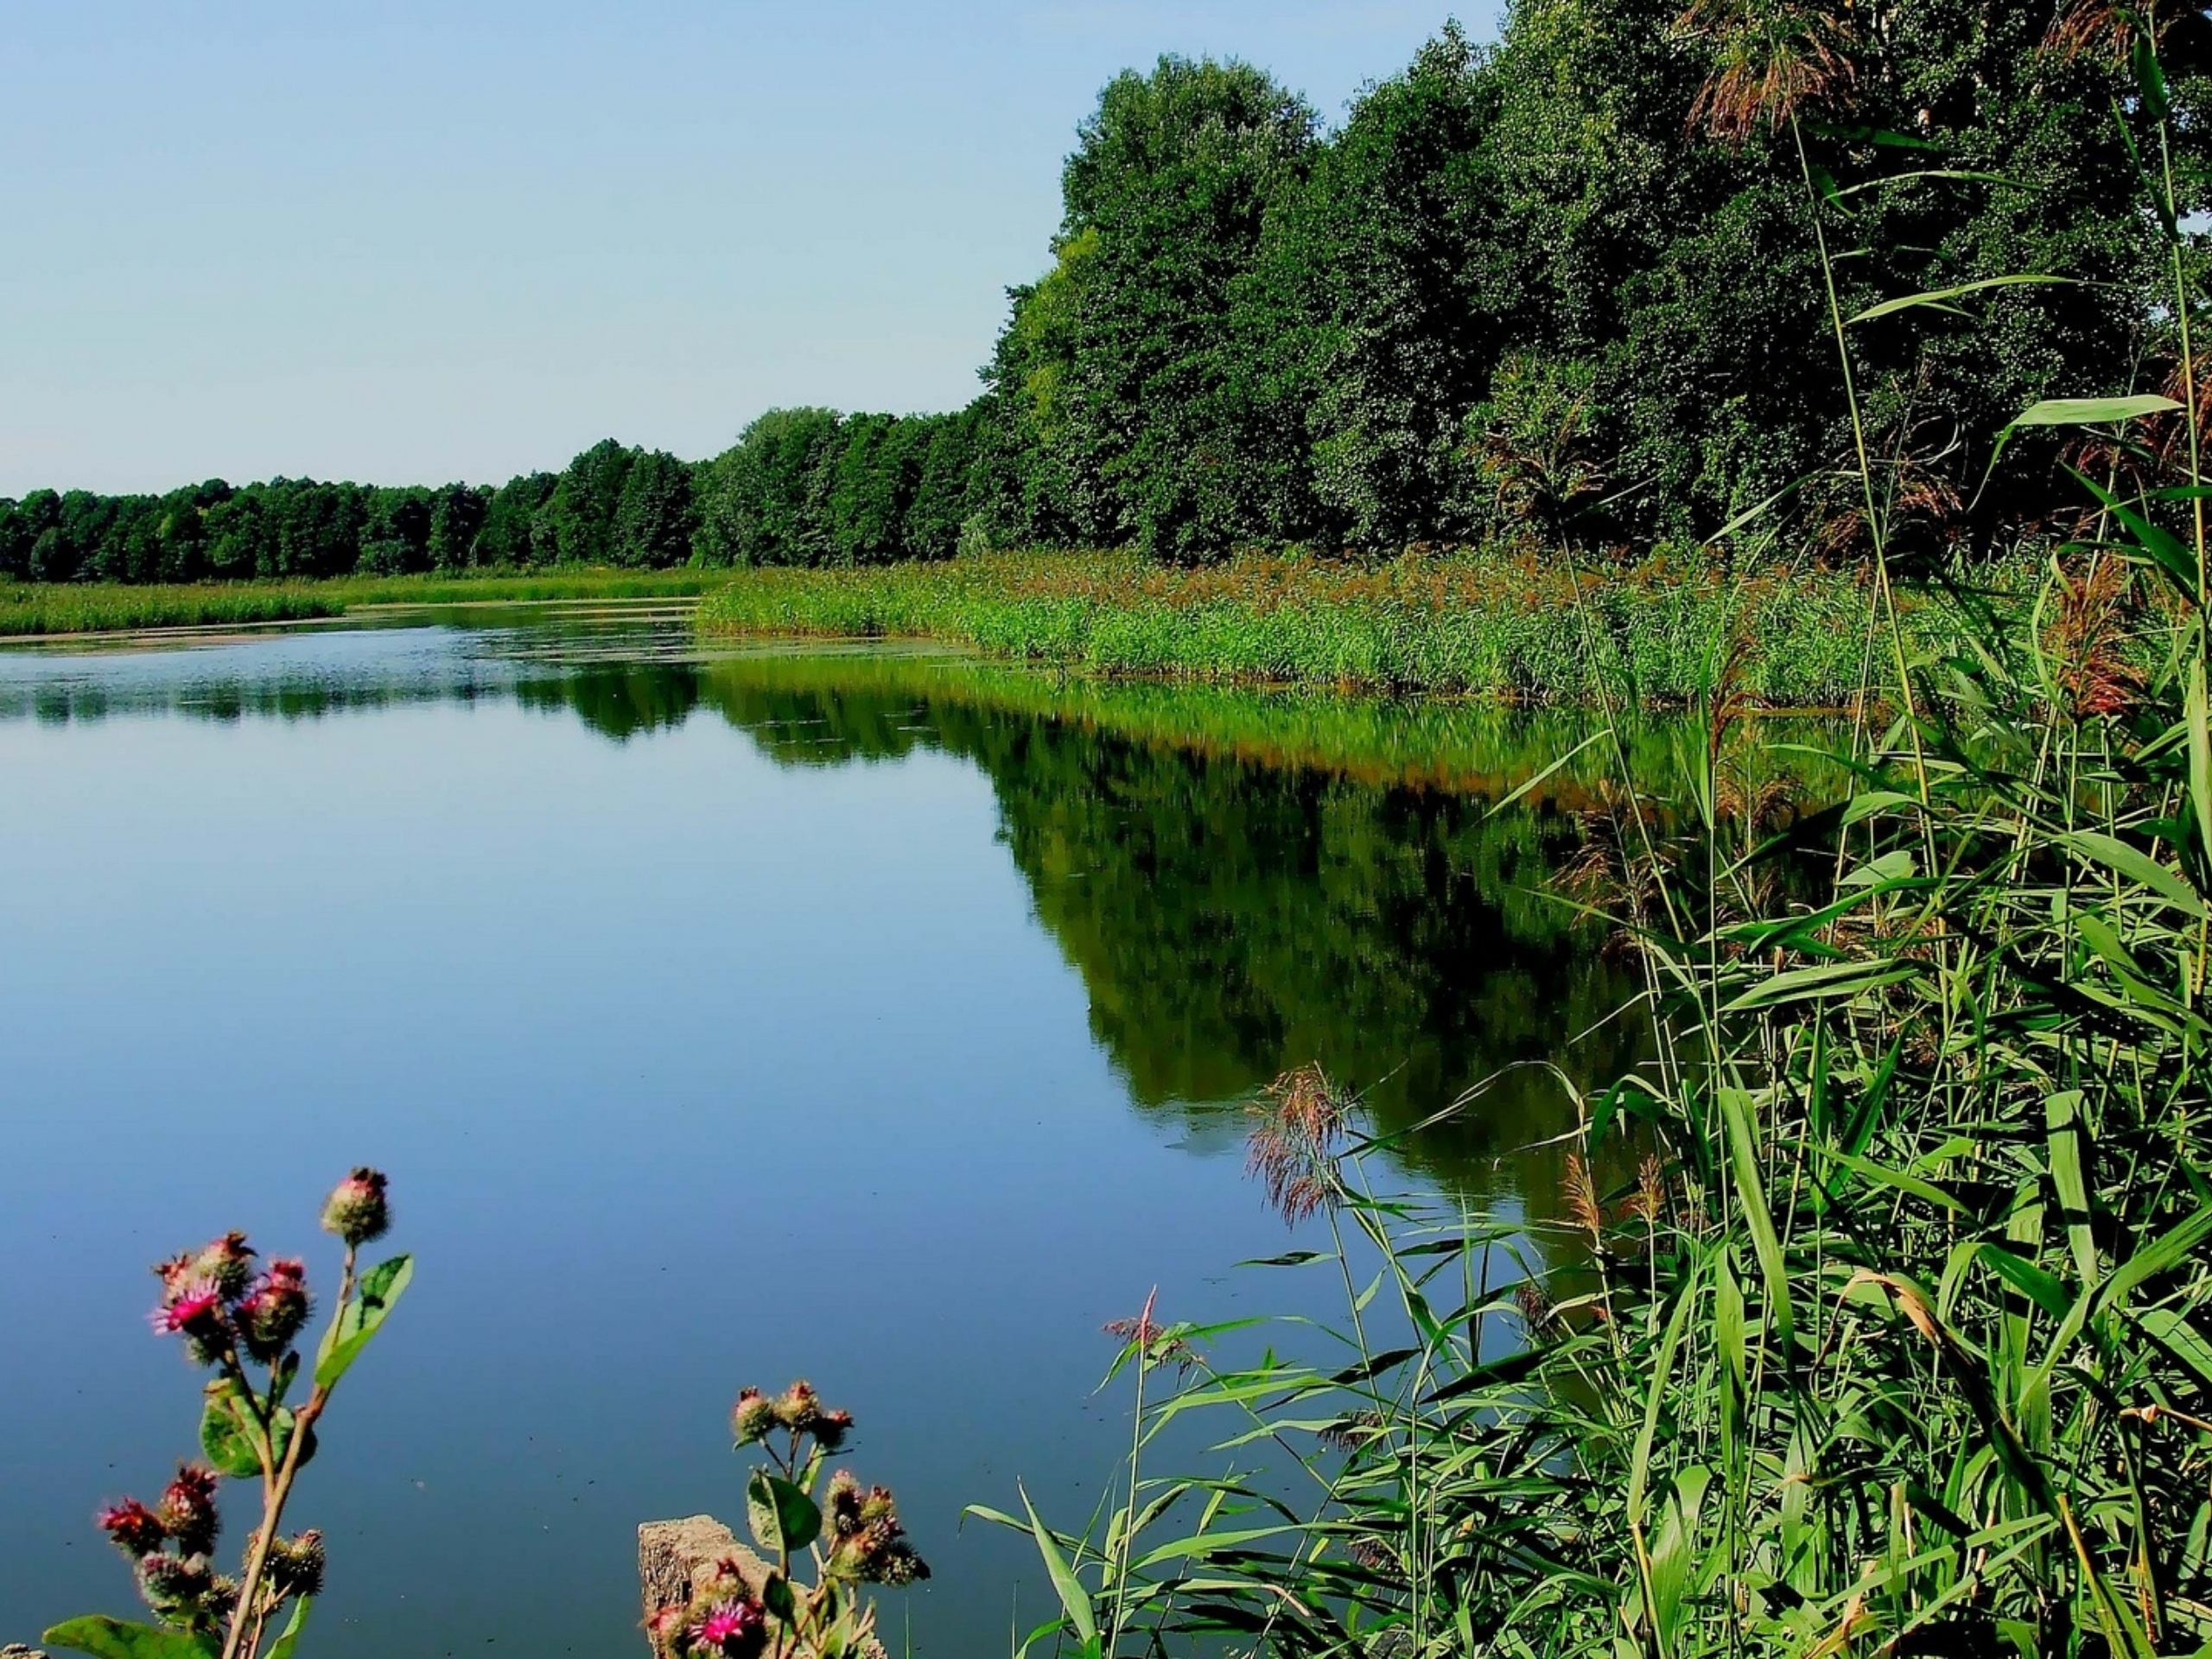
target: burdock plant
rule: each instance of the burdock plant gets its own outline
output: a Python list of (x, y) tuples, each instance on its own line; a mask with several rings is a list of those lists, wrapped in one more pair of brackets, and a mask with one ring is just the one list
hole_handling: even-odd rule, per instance
[[(359, 1272), (359, 1250), (388, 1231), (390, 1217), (385, 1177), (360, 1167), (334, 1189), (321, 1222), (345, 1246), (336, 1313), (321, 1335), (303, 1399), (293, 1401), (304, 1366), (297, 1344), (313, 1310), (304, 1262), (276, 1257), (261, 1268), (245, 1233), (233, 1231), (154, 1267), (162, 1289), (151, 1320), (157, 1334), (179, 1338), (192, 1362), (213, 1373), (205, 1388), (200, 1440), (206, 1462), (184, 1464), (155, 1506), (127, 1497), (100, 1513), (99, 1526), (131, 1562), (140, 1593), (158, 1623), (148, 1626), (97, 1615), (69, 1620), (45, 1632), (46, 1643), (108, 1659), (291, 1659), (324, 1577), (325, 1545), (315, 1529), (283, 1536), (282, 1517), (301, 1471), (315, 1452), (316, 1427), (338, 1383), (381, 1325), (411, 1277), (411, 1258), (401, 1255)], [(235, 1579), (217, 1568), (214, 1554), (222, 1528), (217, 1497), (222, 1478), (259, 1482), (263, 1508)]]
[[(765, 1560), (728, 1559), (694, 1577), (690, 1600), (658, 1609), (647, 1624), (656, 1650), (671, 1659), (844, 1659), (844, 1656), (881, 1656), (874, 1605), (861, 1592), (866, 1585), (906, 1586), (930, 1577), (929, 1568), (907, 1539), (890, 1491), (879, 1485), (864, 1489), (849, 1471), (836, 1471), (817, 1499), (826, 1461), (842, 1447), (854, 1425), (850, 1412), (826, 1408), (810, 1384), (799, 1380), (775, 1397), (748, 1388), (739, 1395), (730, 1422), (736, 1451), (757, 1446), (769, 1461), (747, 1478), (747, 1505), (749, 1530)], [(811, 1584), (798, 1576), (802, 1563), (811, 1572)]]

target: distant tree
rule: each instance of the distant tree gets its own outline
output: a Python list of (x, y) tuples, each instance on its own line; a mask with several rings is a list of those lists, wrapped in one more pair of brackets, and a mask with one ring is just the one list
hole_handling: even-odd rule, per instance
[(533, 527), (533, 542), (550, 548), (555, 562), (574, 564), (604, 564), (613, 562), (615, 521), (625, 482), (637, 454), (609, 437), (577, 454), (561, 475), (551, 495), (544, 504)]
[(557, 474), (541, 472), (518, 475), (493, 493), (486, 505), (484, 519), (471, 544), (469, 563), (479, 568), (522, 569), (552, 561), (553, 548), (537, 541), (537, 524), (557, 484)]
[(830, 474), (827, 526), (831, 560), (844, 564), (885, 563), (900, 554), (906, 509), (918, 482), (921, 458), (916, 442), (919, 424), (887, 415), (853, 415), (842, 423), (840, 448)]
[(981, 415), (974, 408), (948, 416), (908, 418), (922, 452), (912, 499), (906, 506), (900, 546), (904, 556), (925, 560), (950, 557), (957, 547), (963, 525), (984, 506), (974, 485), (980, 467), (976, 442)]
[(429, 539), (433, 507), (431, 492), (420, 486), (378, 488), (370, 490), (356, 567), (365, 574), (387, 575), (416, 574), (430, 569)]
[(442, 570), (456, 570), (467, 568), (473, 561), (475, 543), (485, 521), (491, 493), (467, 484), (454, 483), (439, 488), (433, 495), (427, 540), (428, 559), (432, 568)]
[(1278, 290), (1308, 316), (1303, 338), (1313, 398), (1307, 416), (1322, 534), (1373, 547), (1464, 537), (1470, 531), (1465, 421), (1485, 391), (1513, 296), (1493, 238), (1497, 195), (1488, 143), (1501, 92), (1485, 57), (1454, 23), (1421, 49), (1405, 73), (1366, 89), (1316, 163), (1308, 188), (1274, 219), (1267, 254)]
[(836, 464), (844, 443), (842, 418), (832, 410), (808, 408), (770, 410), (750, 423), (733, 447), (702, 467), (696, 493), (700, 524), (694, 540), (694, 557), (706, 566), (821, 563), (830, 554), (827, 503)]
[(683, 563), (689, 556), (696, 520), (693, 504), (693, 466), (664, 451), (638, 451), (627, 472), (616, 512), (610, 550), (613, 563), (641, 568), (667, 568)]

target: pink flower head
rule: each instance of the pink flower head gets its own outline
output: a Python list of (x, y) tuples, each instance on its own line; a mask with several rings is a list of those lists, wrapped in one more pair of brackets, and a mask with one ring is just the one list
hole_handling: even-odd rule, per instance
[(221, 1525), (216, 1505), (218, 1478), (213, 1471), (200, 1465), (181, 1465), (176, 1477), (165, 1491), (158, 1514), (165, 1531), (177, 1541), (181, 1551), (188, 1555), (206, 1553), (213, 1548)]
[(238, 1325), (249, 1351), (254, 1358), (267, 1364), (281, 1357), (303, 1326), (310, 1310), (303, 1263), (295, 1259), (276, 1259), (237, 1307)]
[(190, 1334), (208, 1331), (219, 1322), (223, 1305), (220, 1289), (211, 1281), (190, 1278), (174, 1284), (152, 1317), (155, 1331), (162, 1335)]
[(96, 1520), (99, 1527), (124, 1554), (135, 1560), (160, 1548), (168, 1534), (160, 1518), (137, 1499), (127, 1499), (100, 1512)]
[(760, 1637), (765, 1627), (764, 1613), (759, 1604), (748, 1599), (718, 1602), (691, 1626), (687, 1633), (694, 1649), (728, 1654), (738, 1652), (752, 1639)]

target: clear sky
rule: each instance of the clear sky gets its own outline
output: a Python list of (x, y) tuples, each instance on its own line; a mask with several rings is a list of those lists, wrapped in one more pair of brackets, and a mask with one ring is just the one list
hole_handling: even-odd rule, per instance
[(0, 494), (45, 485), (129, 491), (283, 474), (383, 482), (502, 480), (610, 435), (698, 457), (721, 449), (761, 409), (800, 402), (906, 411), (965, 403), (1002, 316), (1004, 286), (1037, 275), (1058, 215), (1058, 168), (1106, 78), (1167, 52), (1238, 55), (1268, 67), (1333, 118), (1361, 83), (1396, 72), (1453, 11), (1478, 36), (1495, 30), (1495, 1), (1111, 0), (632, 0), (629, 4), (194, 0), (11, 0), (0, 51)]

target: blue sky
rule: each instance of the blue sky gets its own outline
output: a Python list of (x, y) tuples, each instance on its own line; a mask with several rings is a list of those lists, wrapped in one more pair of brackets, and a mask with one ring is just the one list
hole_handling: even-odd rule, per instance
[(1282, 0), (1035, 0), (897, 5), (880, 0), (686, 0), (617, 5), (16, 0), (8, 7), (0, 148), (0, 494), (45, 485), (120, 490), (283, 474), (384, 482), (499, 480), (611, 435), (696, 456), (717, 451), (762, 408), (799, 402), (906, 410), (964, 403), (1002, 315), (1002, 288), (1038, 273), (1057, 222), (1058, 165), (1105, 79), (1166, 52), (1240, 55), (1269, 67), (1332, 118), (1363, 82), (1395, 72), (1453, 11), (1480, 37), (1494, 32), (1496, 5)]

